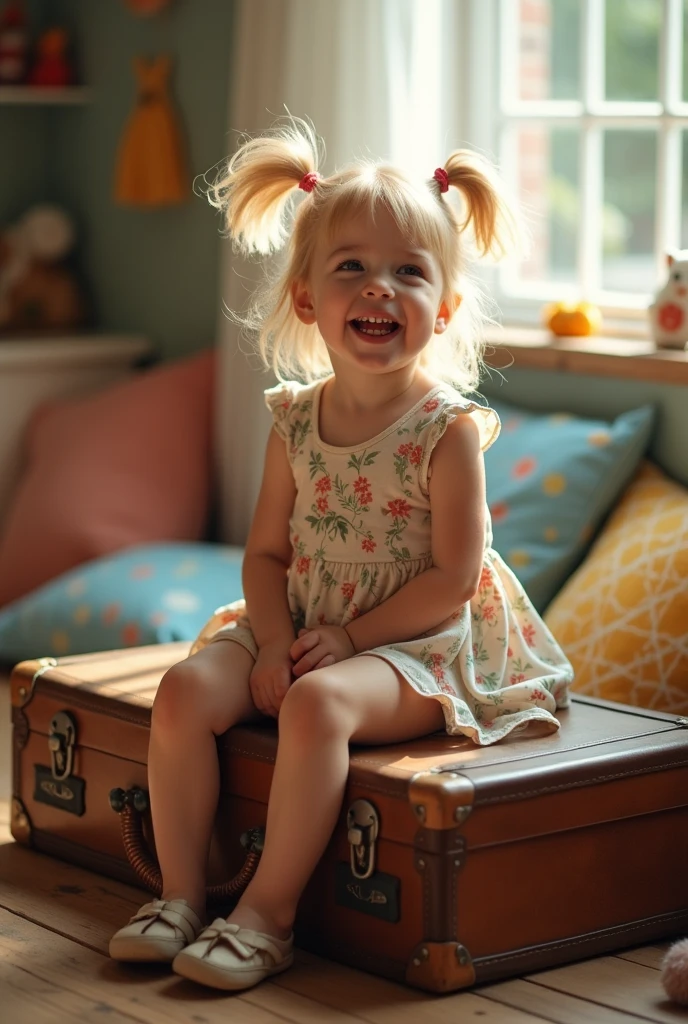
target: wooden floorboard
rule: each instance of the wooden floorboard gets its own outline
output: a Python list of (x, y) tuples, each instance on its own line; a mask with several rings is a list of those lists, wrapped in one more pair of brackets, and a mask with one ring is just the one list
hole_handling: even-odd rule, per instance
[[(106, 1015), (108, 1024), (128, 1024), (145, 1019), (140, 1016), (120, 1012), (106, 1002), (101, 992), (95, 1000), (49, 980), (36, 976), (26, 964), (25, 958), (14, 952), (0, 937), (0, 989), (4, 1019), (8, 1021), (30, 1021), (34, 1024), (62, 1024), (66, 1021), (102, 1021)], [(35, 926), (27, 926), (24, 937), (29, 944), (32, 940), (27, 929)]]
[[(213, 1024), (228, 1021), (227, 993), (207, 991), (171, 974), (168, 969), (157, 967), (130, 967), (116, 963), (103, 955), (4, 910), (0, 910), (0, 956), (3, 966), (13, 976), (19, 971), (31, 976), (39, 983), (53, 987), (59, 991), (58, 1000), (80, 999), (84, 1002), (103, 1006), (100, 1020), (112, 1011), (147, 1024), (187, 1024), (195, 1018)], [(241, 996), (231, 996), (235, 1018), (247, 1024), (272, 1024), (291, 1019), (283, 1014), (278, 1015), (244, 1001)], [(15, 1016), (12, 1024), (22, 1019)], [(26, 1024), (32, 1020), (27, 1013)]]
[(535, 1015), (504, 1007), (478, 993), (469, 992), (440, 996), (430, 996), (346, 967), (302, 953), (299, 958), (300, 970), (287, 972), (274, 980), (273, 985), (295, 992), (308, 993), (325, 1006), (354, 1014), (358, 1018), (371, 1024), (453, 1024), (458, 1021), (478, 1020), (484, 1024), (522, 1024), (542, 1020)]
[(659, 1024), (674, 1024), (678, 1020), (687, 1021), (688, 1013), (680, 1010), (667, 1000), (663, 991), (658, 970), (615, 956), (607, 956), (530, 976), (529, 980), (550, 989), (590, 1001), (602, 1006), (628, 1013)]
[(636, 1024), (644, 1022), (643, 1018), (606, 1007), (550, 989), (523, 979), (515, 979), (481, 989), (482, 994), (507, 1006), (538, 1015), (557, 1024)]
[(15, 843), (9, 834), (10, 793), (8, 687), (0, 675), (0, 1020), (13, 1024), (62, 1024), (69, 1021), (116, 1024), (214, 1024), (230, 1020), (245, 1024), (360, 1024), (479, 1024), (623, 1024), (688, 1021), (688, 1015), (664, 999), (660, 983), (660, 966), (668, 944), (654, 945), (461, 993), (434, 997), (299, 951), (294, 968), (268, 983), (237, 996), (205, 989), (178, 978), (163, 966), (121, 966), (107, 957), (108, 938), (146, 899), (141, 890), (45, 856)]
[(645, 947), (640, 949), (635, 949), (618, 952), (617, 957), (660, 970), (667, 951), (671, 944), (665, 943)]

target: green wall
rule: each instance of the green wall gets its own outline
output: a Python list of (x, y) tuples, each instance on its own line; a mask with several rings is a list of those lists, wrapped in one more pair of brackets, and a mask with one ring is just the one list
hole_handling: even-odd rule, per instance
[(74, 36), (82, 81), (92, 89), (92, 101), (85, 105), (55, 109), (12, 109), (3, 113), (0, 129), (13, 140), (19, 131), (23, 137), (17, 161), (0, 172), (0, 203), (15, 216), (27, 202), (48, 199), (65, 205), (76, 218), (79, 235), (79, 262), (90, 284), (98, 330), (140, 332), (149, 336), (162, 356), (168, 358), (201, 348), (214, 340), (218, 309), (219, 219), (205, 199), (191, 195), (185, 205), (150, 211), (116, 206), (111, 197), (115, 157), (122, 130), (135, 100), (132, 57), (168, 52), (174, 56), (172, 91), (184, 127), (192, 176), (205, 172), (226, 154), (228, 139), (226, 124), (233, 13), (233, 0), (173, 0), (167, 12), (152, 18), (135, 17), (122, 0), (43, 0), (42, 18), (68, 25)]
[(49, 187), (48, 162), (48, 130), (46, 109), (39, 107), (0, 105), (0, 230), (12, 223), (23, 213), (28, 206), (47, 195)]
[[(48, 116), (44, 107), (0, 104), (0, 229), (16, 220), (36, 198), (44, 198), (48, 190)], [(26, 9), (31, 23), (39, 30), (43, 23), (43, 5), (40, 0), (29, 0)]]

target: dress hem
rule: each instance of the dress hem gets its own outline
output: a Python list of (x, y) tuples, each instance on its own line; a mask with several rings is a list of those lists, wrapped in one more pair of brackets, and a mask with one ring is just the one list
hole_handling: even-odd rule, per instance
[[(374, 649), (356, 654), (353, 658), (368, 656), (377, 657), (389, 664), (420, 697), (438, 700), (442, 708), (445, 721), (444, 734), (454, 736), (461, 735), (474, 741), (479, 740), (481, 746), (491, 745), (507, 738), (511, 733), (524, 729), (532, 722), (545, 722), (551, 726), (551, 734), (559, 730), (561, 724), (556, 717), (544, 709), (532, 708), (525, 712), (514, 712), (514, 714), (526, 714), (525, 718), (516, 722), (506, 731), (492, 737), (489, 730), (484, 728), (479, 721), (471, 725), (461, 723), (456, 719), (451, 697), (441, 692), (425, 692), (418, 688), (413, 682), (391, 658), (383, 652)], [(494, 721), (503, 725), (505, 715)]]

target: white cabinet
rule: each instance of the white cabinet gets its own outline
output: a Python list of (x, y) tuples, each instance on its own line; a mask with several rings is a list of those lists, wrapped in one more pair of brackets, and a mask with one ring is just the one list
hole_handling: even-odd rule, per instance
[(0, 529), (22, 468), (23, 454), (22, 440), (32, 412), (45, 400), (82, 396), (129, 375), (140, 359), (151, 352), (150, 343), (142, 336), (120, 335), (82, 335), (76, 336), (29, 338), (0, 340)]

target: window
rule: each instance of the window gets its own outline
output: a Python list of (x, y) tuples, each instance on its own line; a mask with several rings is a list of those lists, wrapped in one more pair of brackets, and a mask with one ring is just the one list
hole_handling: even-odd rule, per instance
[(530, 258), (500, 271), (501, 304), (578, 297), (624, 312), (644, 309), (664, 273), (666, 248), (688, 248), (688, 0), (493, 0), (489, 25), (482, 10), (483, 38), (499, 36), (491, 104), (496, 136), (476, 140), (494, 153), (527, 214), (531, 233)]

